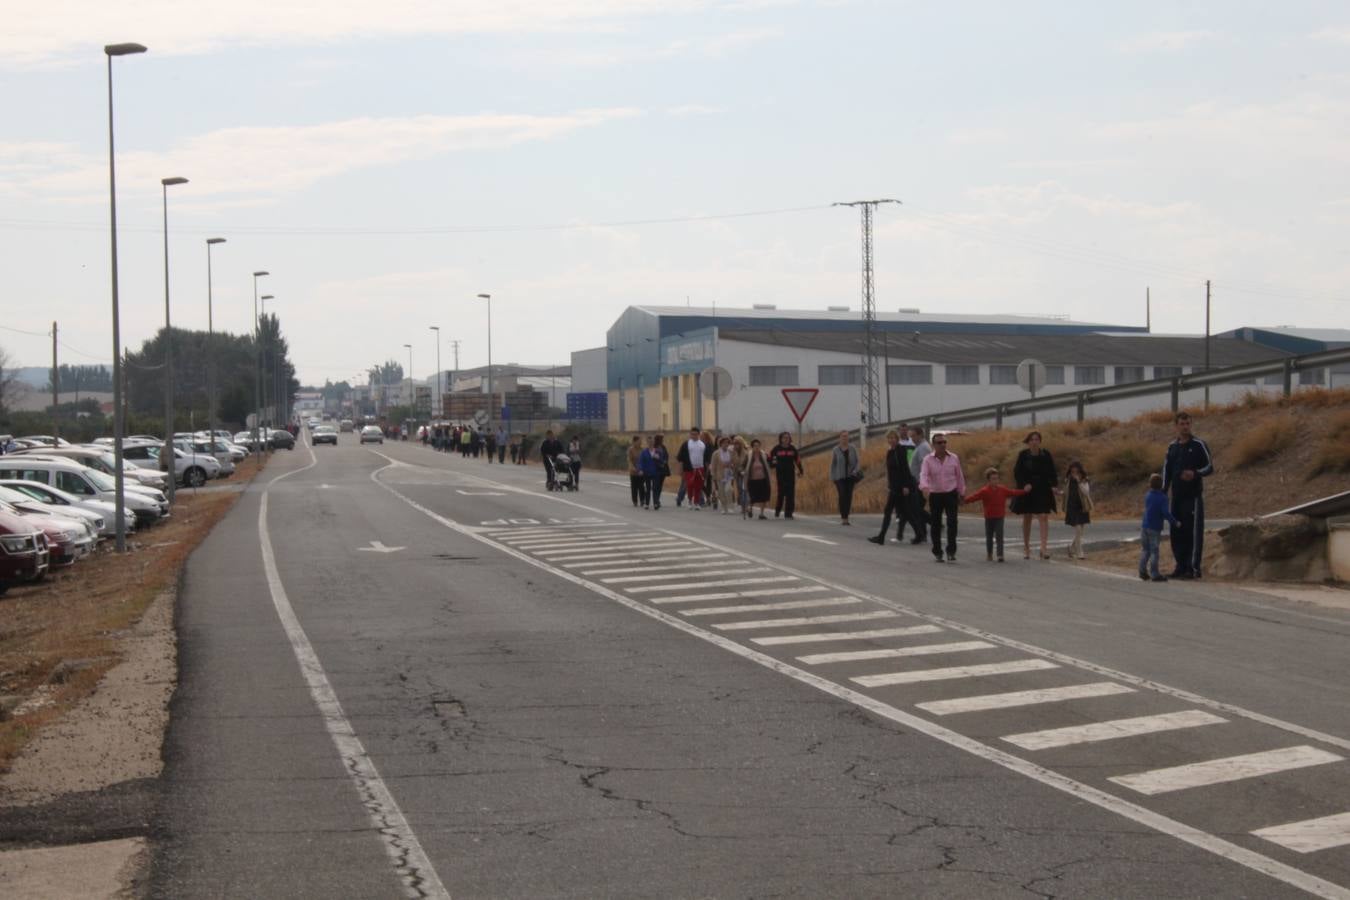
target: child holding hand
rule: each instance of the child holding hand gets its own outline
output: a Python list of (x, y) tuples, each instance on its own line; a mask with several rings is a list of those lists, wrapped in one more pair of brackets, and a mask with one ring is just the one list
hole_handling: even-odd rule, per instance
[(1159, 568), (1159, 556), (1163, 521), (1169, 522), (1175, 530), (1180, 524), (1179, 520), (1171, 513), (1167, 494), (1162, 490), (1163, 480), (1161, 474), (1150, 475), (1149, 490), (1146, 495), (1144, 512), (1141, 524), (1141, 553), (1138, 573), (1141, 580), (1156, 582), (1166, 582), (1168, 577), (1162, 575)]
[(986, 484), (975, 492), (963, 498), (965, 504), (982, 500), (985, 529), (987, 560), (992, 562), (995, 557), (995, 542), (997, 545), (997, 562), (1004, 562), (1004, 525), (1008, 500), (1013, 497), (1027, 494), (1029, 490), (1009, 487), (1002, 484), (1000, 473), (996, 467), (989, 467), (985, 472)]

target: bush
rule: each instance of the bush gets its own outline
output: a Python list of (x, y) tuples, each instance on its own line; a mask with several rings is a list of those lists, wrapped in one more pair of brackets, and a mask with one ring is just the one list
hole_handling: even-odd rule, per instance
[(1099, 417), (1086, 420), (1082, 423), (1088, 436), (1095, 437), (1105, 433), (1119, 424), (1115, 419), (1108, 417)]
[(1096, 482), (1123, 485), (1136, 483), (1144, 485), (1150, 475), (1160, 470), (1163, 456), (1162, 451), (1152, 443), (1140, 440), (1125, 440), (1114, 444), (1098, 457), (1089, 470), (1090, 475)]
[(1309, 477), (1314, 477), (1326, 473), (1350, 473), (1350, 436), (1343, 436), (1339, 438), (1328, 438), (1321, 442), (1318, 447), (1310, 466)]
[(1243, 469), (1274, 459), (1294, 443), (1297, 437), (1297, 424), (1294, 418), (1288, 415), (1278, 415), (1268, 421), (1246, 431), (1233, 445), (1228, 453), (1228, 458), (1235, 469)]

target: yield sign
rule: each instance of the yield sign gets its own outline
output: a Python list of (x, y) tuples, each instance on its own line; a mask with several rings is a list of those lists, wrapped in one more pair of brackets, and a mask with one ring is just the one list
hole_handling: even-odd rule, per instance
[(783, 388), (781, 392), (796, 420), (799, 424), (803, 421), (819, 392), (819, 388)]

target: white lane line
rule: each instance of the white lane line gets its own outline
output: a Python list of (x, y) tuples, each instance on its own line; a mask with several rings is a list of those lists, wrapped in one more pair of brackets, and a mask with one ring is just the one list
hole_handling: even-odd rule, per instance
[(935, 715), (942, 715), (1025, 706), (1121, 694), (1134, 692), (1133, 688), (1112, 682), (1098, 682), (1094, 683), (1036, 690), (1019, 691), (919, 703), (915, 707)]
[(1307, 853), (1350, 845), (1350, 812), (1325, 817), (1287, 823), (1256, 830), (1250, 833), (1299, 853)]
[(879, 659), (896, 658), (964, 652), (996, 648), (996, 645), (983, 641), (967, 641), (938, 644), (921, 645), (899, 648), (888, 648), (872, 650), (816, 654), (797, 657), (798, 661), (804, 664), (811, 665)]
[(1041, 750), (1078, 744), (1098, 742), (1154, 733), (1228, 723), (1228, 720), (1201, 710), (1188, 710), (1170, 713), (1105, 721), (1004, 736), (1002, 740), (1027, 750)]
[(863, 601), (853, 597), (836, 597), (807, 600), (788, 601), (776, 603), (765, 603), (718, 607), (706, 607), (678, 611), (683, 616), (701, 616), (763, 611), (773, 611), (822, 607), (834, 607), (858, 604)]
[[(634, 553), (633, 548), (626, 548), (621, 545), (616, 545), (612, 548), (598, 548), (582, 551), (573, 550), (564, 552), (537, 552), (537, 556), (543, 559), (553, 561), (575, 561), (594, 558), (615, 552)], [(681, 548), (672, 552), (691, 554), (696, 549), (680, 542), (673, 541), (648, 545), (654, 547)]]
[(714, 628), (724, 631), (748, 630), (762, 628), (789, 627), (824, 624), (843, 622), (872, 620), (898, 617), (897, 613), (890, 611), (876, 611), (872, 612), (797, 618), (786, 618), (719, 624), (713, 624)]
[(283, 478), (306, 470), (317, 464), (312, 447), (305, 441), (311, 457), (310, 464), (272, 479), (261, 494), (258, 529), (264, 574), (273, 604), (306, 684), (343, 765), (354, 784), (360, 801), (379, 836), (407, 897), (449, 900), (450, 896), (422, 847), (416, 835), (345, 714), (335, 691), (289, 600), (279, 573), (267, 523), (270, 488)]
[(1147, 795), (1153, 795), (1191, 788), (1275, 774), (1280, 772), (1341, 761), (1344, 757), (1316, 748), (1303, 745), (1219, 759), (1108, 778), (1111, 782)]
[[(1085, 801), (1182, 842), (1309, 893), (1330, 900), (1350, 900), (1350, 893), (1342, 886), (1159, 813), (982, 742), (763, 653), (673, 615), (500, 544), (420, 504), (378, 479), (381, 469), (370, 472), (369, 479), (411, 507), (442, 526), (613, 601), (637, 613), (712, 644), (728, 652), (856, 706), (892, 722), (1059, 791), (1078, 801)], [(553, 501), (608, 515), (605, 511), (552, 496)], [(931, 622), (936, 619), (896, 605), (891, 608)], [(736, 554), (757, 563), (769, 563), (750, 554)], [(1064, 656), (1069, 665), (1093, 665)], [(860, 594), (865, 598), (890, 603), (883, 598)], [(849, 593), (849, 588), (835, 585), (831, 589)], [(392, 467), (396, 461), (379, 453)], [(537, 496), (535, 492), (518, 490), (522, 494)], [(953, 622), (954, 630), (968, 630)], [(1165, 688), (1151, 685), (1157, 691)]]
[(823, 632), (800, 635), (785, 635), (751, 638), (752, 643), (763, 646), (772, 646), (792, 644), (856, 640), (874, 640), (887, 638), (939, 633), (943, 629), (930, 625), (914, 626), (850, 632)]
[(670, 585), (661, 585), (627, 588), (629, 593), (648, 593), (658, 591), (668, 591), (674, 589), (689, 590), (713, 587), (724, 587), (744, 585), (792, 582), (801, 580), (796, 576), (765, 576), (763, 577), (730, 579), (689, 583), (676, 586)]
[(714, 575), (731, 574), (741, 574), (772, 571), (767, 567), (748, 567), (743, 563), (737, 562), (734, 567), (719, 569), (706, 569), (694, 575), (679, 572), (670, 574), (661, 574), (604, 578), (600, 579), (601, 583), (608, 584), (620, 584), (644, 582), (667, 581)]
[(932, 681), (1017, 673), (1058, 668), (1057, 664), (1042, 660), (1034, 659), (958, 667), (954, 667), (879, 674), (851, 678), (850, 680), (865, 687), (874, 687)]
[(644, 598), (648, 602), (659, 605), (677, 603), (721, 601), (722, 600), (772, 596), (772, 597), (829, 591), (828, 587), (821, 585), (809, 585), (800, 587), (788, 588), (780, 587), (742, 591), (715, 592), (691, 595), (673, 595), (668, 597)]
[[(582, 570), (581, 574), (589, 577), (598, 575), (635, 573), (642, 572), (660, 572), (680, 570), (688, 570), (705, 568), (709, 563), (705, 562), (695, 563), (653, 564), (642, 566)], [(702, 559), (718, 559), (722, 560), (713, 564), (720, 564), (730, 557), (725, 554), (713, 554)]]

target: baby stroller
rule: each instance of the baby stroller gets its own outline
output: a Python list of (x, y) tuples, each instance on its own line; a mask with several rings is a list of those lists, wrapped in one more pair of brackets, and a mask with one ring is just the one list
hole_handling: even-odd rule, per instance
[(577, 491), (576, 481), (571, 466), (571, 459), (565, 452), (553, 456), (553, 479), (549, 488), (558, 491)]

